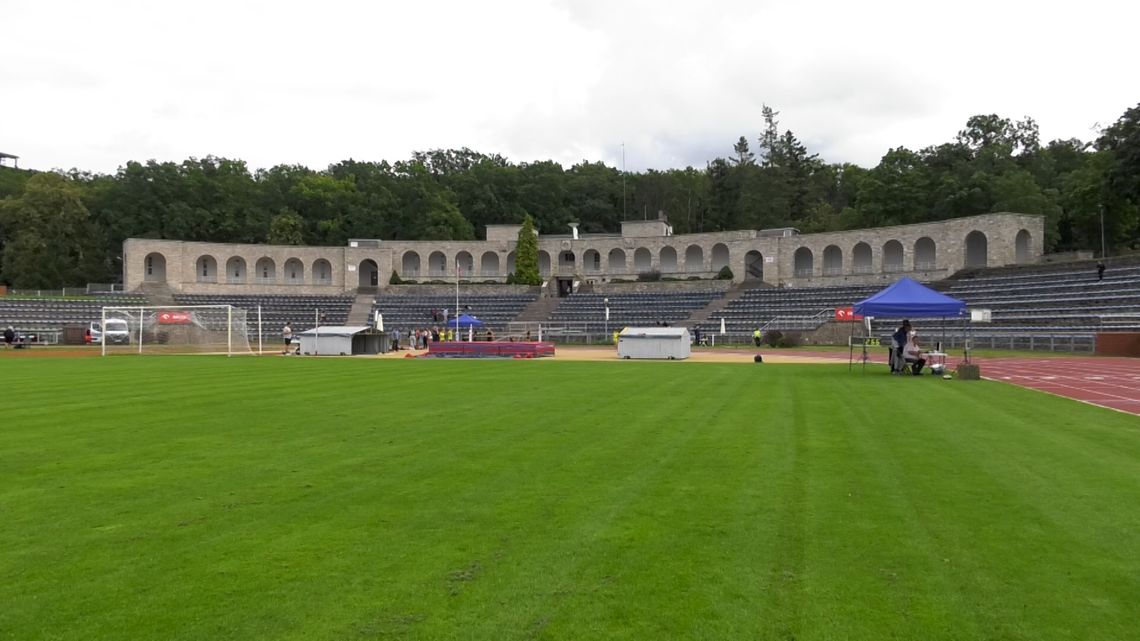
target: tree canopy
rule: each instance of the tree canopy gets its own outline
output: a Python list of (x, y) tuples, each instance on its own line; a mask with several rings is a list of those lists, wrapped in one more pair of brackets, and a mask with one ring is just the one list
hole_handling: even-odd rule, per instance
[(795, 226), (805, 233), (922, 222), (1000, 211), (1041, 214), (1046, 217), (1046, 250), (1099, 249), (1102, 213), (1109, 252), (1135, 249), (1140, 243), (1140, 106), (1129, 109), (1095, 141), (1057, 140), (1043, 143), (1034, 119), (1015, 120), (992, 114), (973, 115), (951, 141), (921, 149), (891, 148), (873, 168), (824, 161), (778, 121), (779, 112), (765, 104), (754, 135), (725, 141), (724, 156), (708, 160), (706, 167), (632, 172), (585, 160), (568, 168), (549, 160), (516, 163), (469, 149), (435, 149), (396, 162), (345, 160), (320, 170), (288, 164), (253, 171), (241, 160), (210, 157), (179, 162), (129, 161), (111, 176), (72, 171), (36, 172), (0, 167), (0, 280), (16, 287), (55, 287), (118, 279), (123, 239), (138, 237), (220, 242), (343, 245), (350, 238), (465, 240), (481, 238), (487, 224), (532, 222), (539, 231), (555, 232), (576, 221), (583, 232), (619, 232), (623, 210), (636, 218), (667, 214), (676, 234)]

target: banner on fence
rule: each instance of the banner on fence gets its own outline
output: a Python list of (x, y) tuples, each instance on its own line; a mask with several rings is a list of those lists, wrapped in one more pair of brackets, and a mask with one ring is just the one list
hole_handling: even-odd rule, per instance
[(842, 308), (836, 308), (834, 317), (836, 321), (845, 322), (851, 322), (863, 320), (863, 316), (854, 313), (853, 307), (844, 307)]
[(192, 324), (191, 313), (187, 312), (172, 311), (174, 312), (161, 312), (158, 316), (158, 320), (159, 324)]

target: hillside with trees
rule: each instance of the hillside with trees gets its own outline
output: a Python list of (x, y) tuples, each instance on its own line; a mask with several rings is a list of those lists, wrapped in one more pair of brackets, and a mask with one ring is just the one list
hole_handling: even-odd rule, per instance
[(128, 162), (111, 176), (78, 171), (39, 173), (0, 167), (0, 281), (19, 288), (56, 287), (119, 279), (122, 241), (130, 236), (216, 242), (342, 245), (350, 238), (415, 239), (476, 239), (493, 223), (521, 223), (529, 216), (538, 230), (564, 233), (568, 222), (578, 222), (583, 233), (617, 231), (624, 216), (635, 220), (665, 212), (677, 234), (794, 226), (806, 233), (921, 222), (1000, 211), (1043, 214), (1046, 218), (1046, 251), (1100, 248), (1102, 214), (1109, 253), (1137, 249), (1140, 236), (1140, 105), (1128, 110), (1094, 141), (1058, 140), (1043, 143), (1033, 119), (1012, 120), (994, 115), (972, 116), (953, 140), (923, 149), (891, 148), (874, 168), (827, 162), (809, 150), (792, 131), (781, 129), (777, 111), (765, 106), (758, 133), (725, 144), (727, 154), (696, 168), (624, 172), (599, 162), (584, 161), (567, 168), (553, 161), (513, 163), (501, 156), (466, 149), (422, 151), (396, 163), (346, 160), (319, 171), (293, 164), (253, 170), (240, 160), (212, 157), (175, 162)]

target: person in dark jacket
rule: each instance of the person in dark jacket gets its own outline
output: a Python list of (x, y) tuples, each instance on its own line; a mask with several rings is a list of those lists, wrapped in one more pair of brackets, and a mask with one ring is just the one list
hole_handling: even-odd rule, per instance
[(4, 330), (3, 335), (4, 341), (6, 348), (11, 348), (16, 338), (16, 334), (14, 328), (10, 325)]

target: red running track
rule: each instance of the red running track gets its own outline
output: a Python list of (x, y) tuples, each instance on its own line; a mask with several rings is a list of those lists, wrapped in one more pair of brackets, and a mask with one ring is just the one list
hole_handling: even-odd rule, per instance
[[(971, 358), (972, 362), (980, 366), (983, 378), (1012, 384), (1135, 415), (1140, 415), (1140, 359), (1111, 357), (1015, 357)], [(869, 352), (870, 362), (886, 364), (886, 355), (876, 350)], [(847, 353), (821, 352), (811, 355), (848, 358)], [(948, 369), (954, 369), (961, 359), (951, 357), (947, 363)]]

